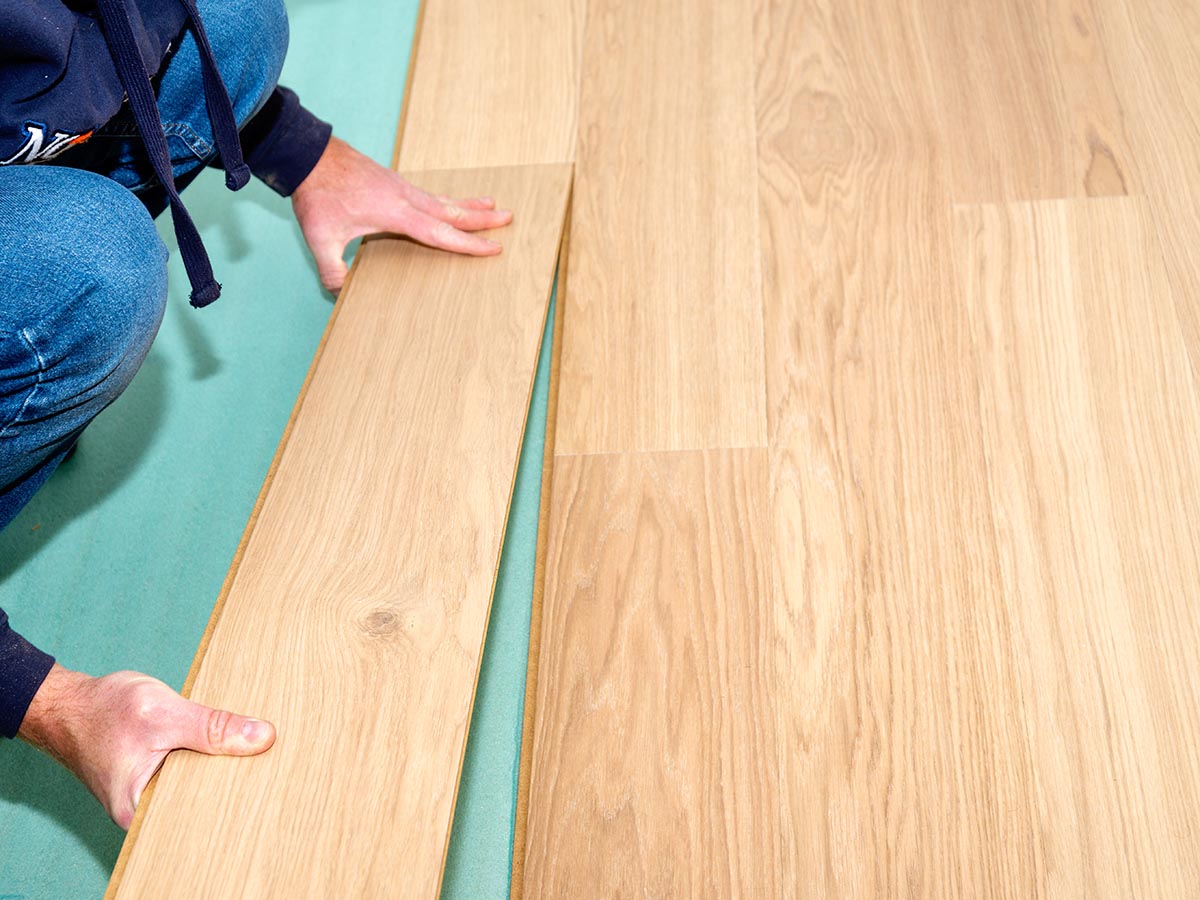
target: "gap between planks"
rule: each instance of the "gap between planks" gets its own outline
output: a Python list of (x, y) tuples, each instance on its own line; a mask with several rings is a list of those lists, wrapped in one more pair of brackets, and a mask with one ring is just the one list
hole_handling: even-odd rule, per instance
[[(465, 734), (469, 736), (478, 687), (479, 677), (494, 598), (499, 566), (511, 513), (512, 498), (516, 483), (516, 473), (520, 460), (520, 449), (528, 422), (529, 409), (541, 351), (540, 341), (531, 372), (524, 418), (521, 425), (522, 438), (513, 461), (508, 502), (493, 570), (491, 593), (481, 638), (481, 652), (478, 654), (470, 704), (468, 708)], [(447, 820), (437, 892), (440, 897), (459, 790), (467, 743), (464, 738), (460, 751), (450, 813)], [(556, 381), (557, 349), (552, 347), (551, 383), (548, 399), (546, 444), (553, 447), (553, 428), (551, 416), (556, 408), (557, 392)], [(561, 265), (565, 257), (571, 198), (571, 188), (569, 182), (562, 228), (557, 255)], [(535, 567), (534, 601), (540, 602), (538, 586), (539, 571), (537, 567), (541, 565), (544, 542), (541, 533), (542, 511), (539, 507), (539, 533)], [(549, 307), (550, 291), (548, 291), (543, 315), (541, 333), (544, 334)], [(555, 321), (555, 341), (559, 337), (561, 306)], [(518, 788), (517, 820), (521, 821), (520, 804), (520, 788)], [(544, 450), (543, 491), (546, 487), (545, 454)], [(524, 768), (524, 749), (519, 764)]]
[(551, 504), (553, 463), (557, 416), (562, 338), (567, 306), (566, 300), (570, 233), (570, 208), (560, 250), (556, 297), (557, 308), (555, 320), (546, 419), (533, 591), (531, 602), (530, 622), (517, 795), (512, 845), (510, 849), (510, 900), (519, 900), (523, 897), (525, 850), (529, 809), (529, 790), (532, 762), (532, 748), (541, 647), (547, 553)]

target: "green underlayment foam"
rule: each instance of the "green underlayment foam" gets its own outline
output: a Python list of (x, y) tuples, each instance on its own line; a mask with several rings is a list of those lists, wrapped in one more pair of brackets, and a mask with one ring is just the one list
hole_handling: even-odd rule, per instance
[[(96, 420), (80, 442), (78, 454), (57, 472), (26, 510), (0, 536), (0, 599), (17, 629), (71, 667), (97, 673), (127, 668), (148, 672), (180, 688), (331, 309), (286, 202), (255, 181), (235, 198), (225, 191), (218, 172), (206, 172), (185, 194), (225, 290), (221, 301), (200, 312), (186, 306), (187, 283), (176, 253), (170, 267), (171, 294), (163, 327), (142, 370), (122, 398)], [(550, 351), (544, 346), (506, 535), (442, 892), (445, 898), (507, 897)], [(417, 0), (288, 0), (293, 36), (283, 81), (345, 138), (381, 162), (389, 161), (417, 12)], [(0, 741), (0, 896), (44, 900), (100, 898), (124, 836), (92, 797), (59, 766), (19, 742)], [(158, 226), (174, 250), (166, 216)]]

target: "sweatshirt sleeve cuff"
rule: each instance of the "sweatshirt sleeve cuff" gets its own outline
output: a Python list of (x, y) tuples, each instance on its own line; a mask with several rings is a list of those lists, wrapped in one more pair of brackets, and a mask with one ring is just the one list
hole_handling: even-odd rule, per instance
[(262, 109), (242, 129), (240, 134), (245, 160), (253, 174), (282, 196), (290, 196), (317, 164), (331, 137), (332, 127), (300, 105), (297, 95), (287, 88), (277, 87)]
[(39, 650), (9, 627), (7, 614), (0, 610), (0, 733), (7, 738), (15, 737), (31, 702), (55, 662), (53, 657)]

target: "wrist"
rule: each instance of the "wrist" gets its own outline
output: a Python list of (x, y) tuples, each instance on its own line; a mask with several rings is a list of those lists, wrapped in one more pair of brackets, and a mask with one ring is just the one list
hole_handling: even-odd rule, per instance
[(32, 700), (19, 729), (18, 736), (35, 747), (48, 753), (62, 762), (72, 756), (77, 742), (75, 725), (80, 707), (80, 697), (91, 676), (71, 670), (55, 663)]
[(306, 176), (297, 186), (291, 196), (294, 202), (303, 202), (305, 195), (319, 189), (327, 183), (336, 179), (344, 167), (344, 151), (349, 145), (332, 135), (313, 167)]

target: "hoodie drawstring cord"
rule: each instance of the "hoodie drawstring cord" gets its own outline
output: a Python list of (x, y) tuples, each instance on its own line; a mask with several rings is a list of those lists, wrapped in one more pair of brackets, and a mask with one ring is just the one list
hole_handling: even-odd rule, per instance
[[(215, 280), (209, 259), (194, 223), (183, 204), (174, 179), (167, 142), (147, 67), (135, 37), (133, 27), (123, 0), (96, 0), (117, 72), (128, 98), (132, 114), (156, 177), (167, 192), (172, 212), (172, 219), (181, 254), (192, 288), (190, 303), (198, 308), (208, 305), (220, 296), (221, 287)], [(216, 144), (226, 171), (226, 184), (232, 191), (243, 187), (250, 176), (244, 161), (231, 104), (193, 0), (180, 0), (191, 20), (200, 53), (204, 82), (205, 97)]]

